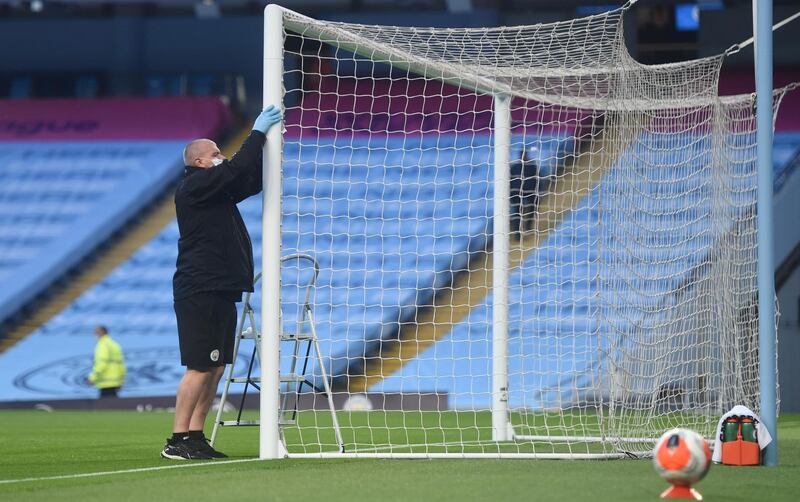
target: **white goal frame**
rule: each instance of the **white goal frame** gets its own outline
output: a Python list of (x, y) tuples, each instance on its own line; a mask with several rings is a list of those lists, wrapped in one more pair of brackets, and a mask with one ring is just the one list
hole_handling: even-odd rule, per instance
[[(345, 457), (378, 458), (517, 458), (523, 459), (624, 458), (630, 456), (624, 452), (586, 453), (468, 453), (328, 452), (306, 453), (289, 453), (283, 443), (280, 428), (280, 352), (279, 335), (282, 329), (280, 297), (281, 285), (281, 235), (283, 127), (283, 123), (269, 129), (263, 157), (263, 177), (264, 181), (262, 230), (263, 248), (261, 265), (262, 277), (260, 353), (264, 355), (261, 371), (259, 457), (263, 459), (294, 458), (341, 458)], [(494, 127), (492, 131), (494, 152), (493, 251), (492, 289), (491, 422), (492, 442), (504, 442), (518, 440), (533, 441), (548, 440), (545, 436), (516, 435), (511, 422), (508, 403), (509, 285), (510, 248), (509, 244), (510, 226), (509, 168), (511, 160), (511, 97), (506, 89), (485, 78), (460, 75), (446, 68), (431, 69), (406, 62), (397, 66), (446, 83), (457, 83), (459, 87), (493, 96)], [(297, 28), (323, 42), (329, 40), (339, 47), (363, 56), (394, 62), (403, 59), (390, 48), (371, 50), (366, 54), (359, 54), (358, 35), (350, 34), (342, 39), (332, 40), (331, 35), (307, 26), (293, 26), (292, 21), (284, 18), (285, 8), (270, 3), (264, 10), (263, 105), (283, 106), (284, 34)], [(587, 436), (558, 436), (563, 440), (585, 442), (608, 442), (610, 438)], [(656, 442), (655, 438), (618, 438), (630, 442)], [(768, 338), (774, 338), (774, 332), (761, 332)], [(769, 324), (773, 316), (767, 316), (764, 324)]]

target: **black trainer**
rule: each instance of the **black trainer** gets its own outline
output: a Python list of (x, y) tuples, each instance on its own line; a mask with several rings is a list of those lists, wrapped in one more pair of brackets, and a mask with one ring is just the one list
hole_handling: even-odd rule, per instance
[(227, 458), (228, 456), (223, 453), (218, 451), (211, 446), (209, 440), (204, 436), (200, 438), (190, 438), (189, 440), (197, 450), (204, 453), (212, 458)]
[(180, 440), (173, 440), (173, 438), (168, 438), (164, 447), (161, 453), (162, 458), (177, 460), (207, 460), (213, 458), (204, 451), (198, 448), (194, 441), (187, 437)]

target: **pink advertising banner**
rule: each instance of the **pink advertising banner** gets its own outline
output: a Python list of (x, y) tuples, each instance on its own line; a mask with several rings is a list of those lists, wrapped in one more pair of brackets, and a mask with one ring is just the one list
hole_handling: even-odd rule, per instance
[(167, 97), (161, 98), (45, 99), (27, 100), (0, 100), (0, 141), (38, 141), (165, 140), (188, 139), (211, 136), (229, 124), (231, 119), (227, 106), (217, 97)]
[[(480, 95), (438, 82), (423, 79), (393, 80), (388, 78), (363, 80), (323, 77), (309, 90), (305, 91), (302, 106), (287, 111), (287, 133), (291, 136), (322, 135), (351, 130), (356, 134), (369, 133), (410, 134), (468, 132), (489, 134), (492, 130), (493, 104), (491, 96)], [(516, 98), (511, 105), (512, 127), (514, 133), (575, 135), (587, 117), (577, 110), (545, 105)]]
[[(720, 95), (748, 94), (755, 91), (755, 77), (752, 68), (724, 70), (720, 77), (719, 89)], [(800, 92), (794, 91), (786, 94), (777, 115), (775, 127), (776, 132), (800, 132)], [(778, 67), (774, 71), (773, 83), (775, 89), (793, 82), (800, 81), (800, 68)]]

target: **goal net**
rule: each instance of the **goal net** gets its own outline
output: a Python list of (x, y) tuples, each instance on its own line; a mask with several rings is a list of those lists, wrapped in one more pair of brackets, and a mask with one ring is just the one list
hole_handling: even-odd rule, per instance
[[(423, 456), (616, 457), (647, 454), (665, 429), (683, 425), (711, 437), (718, 417), (736, 403), (758, 410), (755, 124), (752, 95), (720, 99), (716, 90), (723, 56), (657, 66), (640, 65), (627, 54), (622, 35), (623, 8), (600, 15), (550, 24), (479, 29), (408, 28), (318, 21), (280, 8), (268, 7), (266, 44), (283, 43), (280, 62), (265, 58), (265, 104), (281, 97), (285, 110), (285, 128), (277, 143), (281, 151), (280, 172), (282, 217), (264, 225), (264, 253), (279, 234), (282, 255), (302, 254), (314, 256), (320, 267), (310, 302), (324, 368), (311, 359), (303, 371), (303, 391), (290, 399), (293, 423), (281, 426), (280, 437), (291, 456), (340, 454), (322, 379), (331, 385), (345, 453), (368, 456)], [(295, 262), (283, 266), (281, 296), (266, 283), (264, 306), (280, 304), (282, 333), (309, 329), (296, 322), (303, 294), (291, 277), (304, 275)], [(279, 371), (286, 374), (297, 351), (282, 350)], [(282, 384), (281, 394), (296, 392), (297, 384)], [(265, 334), (271, 311), (265, 306)]]

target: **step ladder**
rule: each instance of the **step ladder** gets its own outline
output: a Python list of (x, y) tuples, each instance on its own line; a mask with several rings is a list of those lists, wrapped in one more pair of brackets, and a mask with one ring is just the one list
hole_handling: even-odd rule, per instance
[[(336, 441), (340, 452), (344, 453), (345, 449), (338, 421), (328, 377), (322, 357), (317, 336), (313, 312), (310, 302), (311, 296), (319, 271), (319, 265), (312, 256), (304, 254), (295, 254), (281, 258), (282, 263), (289, 261), (306, 261), (313, 267), (314, 273), (310, 280), (305, 284), (297, 286), (304, 288), (304, 298), (294, 333), (281, 332), (279, 341), (293, 343), (289, 374), (280, 374), (280, 383), (286, 385), (280, 411), (281, 441), (286, 452), (286, 446), (283, 431), (284, 426), (297, 424), (298, 406), (301, 393), (306, 385), (315, 391), (325, 395), (332, 419)], [(242, 414), (250, 385), (260, 392), (261, 378), (252, 374), (256, 357), (262, 361), (259, 342), (261, 334), (257, 327), (254, 311), (250, 302), (253, 293), (247, 292), (244, 298), (241, 317), (238, 323), (233, 352), (233, 362), (227, 370), (223, 390), (209, 443), (213, 446), (221, 427), (250, 426), (259, 426), (260, 420), (242, 420)], [(222, 420), (231, 384), (245, 384), (236, 419), (230, 420)], [(248, 363), (247, 375), (243, 377), (234, 377), (235, 364), (241, 343), (245, 339), (254, 340), (254, 348)], [(321, 374), (322, 389), (313, 384), (306, 376), (312, 348)], [(297, 373), (298, 361), (303, 358), (302, 370)], [(260, 273), (255, 276), (254, 286), (260, 281)], [(301, 355), (301, 345), (306, 342), (305, 352)], [(290, 399), (293, 395), (294, 400), (289, 410)]]

